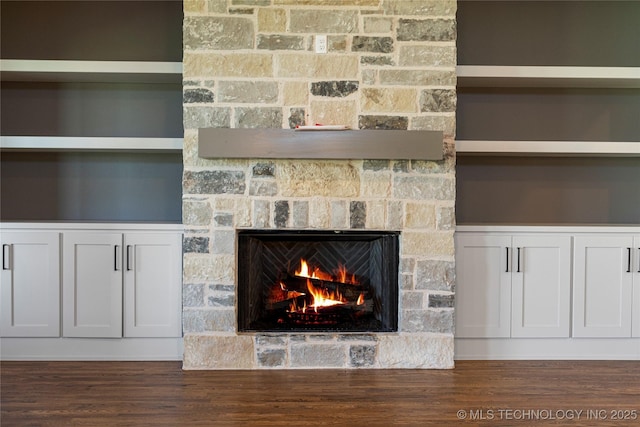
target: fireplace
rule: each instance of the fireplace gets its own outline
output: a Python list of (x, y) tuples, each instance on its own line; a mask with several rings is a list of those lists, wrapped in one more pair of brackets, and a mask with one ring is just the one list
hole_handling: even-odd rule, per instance
[(311, 331), (330, 332), (395, 332), (398, 327), (398, 275), (399, 253), (398, 248), (399, 232), (385, 231), (374, 231), (244, 230), (238, 232), (238, 332), (307, 332)]

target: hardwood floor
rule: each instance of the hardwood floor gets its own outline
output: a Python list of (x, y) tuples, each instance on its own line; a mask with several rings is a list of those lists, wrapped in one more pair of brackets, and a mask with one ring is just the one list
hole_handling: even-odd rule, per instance
[(142, 425), (165, 426), (215, 426), (219, 425), (260, 426), (340, 425), (345, 426), (436, 425), (472, 426), (477, 425), (543, 425), (588, 426), (596, 425), (629, 426), (640, 424), (640, 363), (623, 361), (458, 361), (454, 370), (348, 370), (228, 371), (182, 371), (180, 362), (1, 362), (1, 426), (121, 426)]

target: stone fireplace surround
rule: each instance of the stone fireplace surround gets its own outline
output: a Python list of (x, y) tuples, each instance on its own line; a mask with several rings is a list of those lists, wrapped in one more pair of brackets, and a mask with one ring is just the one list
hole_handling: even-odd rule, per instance
[[(184, 2), (184, 134), (183, 216), (184, 230), (183, 317), (184, 369), (425, 368), (453, 368), (455, 150), (454, 149), (456, 0), (210, 0)], [(395, 333), (324, 333), (240, 334), (236, 332), (236, 233), (240, 229), (377, 230), (400, 231), (399, 328)], [(369, 159), (365, 153), (355, 160), (202, 158), (198, 154), (198, 128), (261, 128), (282, 129), (310, 123), (343, 124), (359, 130), (435, 130), (444, 132), (444, 159), (439, 161), (395, 159)], [(328, 54), (319, 56), (312, 51), (316, 34), (328, 34)]]
[[(453, 364), (453, 310), (454, 264), (449, 255), (452, 251), (454, 179), (447, 173), (454, 159), (450, 148), (442, 161), (408, 160), (336, 160), (272, 159), (216, 160), (217, 170), (185, 171), (184, 186), (191, 207), (208, 205), (212, 207), (213, 230), (209, 233), (195, 233), (185, 238), (185, 252), (191, 256), (185, 266), (185, 275), (202, 274), (210, 284), (203, 286), (185, 284), (185, 369), (356, 368), (451, 368)], [(238, 333), (236, 323), (237, 231), (242, 229), (375, 230), (400, 231), (399, 326), (397, 333)], [(188, 307), (191, 294), (199, 289), (209, 295), (207, 308)], [(211, 249), (211, 253), (204, 253), (204, 246)]]

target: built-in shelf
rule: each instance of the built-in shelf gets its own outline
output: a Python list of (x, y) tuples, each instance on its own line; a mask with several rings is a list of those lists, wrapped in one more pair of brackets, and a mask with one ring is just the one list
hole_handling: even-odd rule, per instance
[(462, 65), (456, 67), (458, 82), (458, 87), (571, 87), (594, 88), (640, 88), (640, 67), (593, 67), (571, 66), (490, 66)]
[(126, 61), (84, 61), (62, 60), (22, 60), (2, 59), (0, 63), (1, 79), (7, 81), (44, 81), (67, 82), (97, 82), (140, 83), (179, 83), (182, 79), (182, 62)]
[(603, 156), (640, 156), (640, 142), (612, 142), (590, 141), (494, 141), (472, 140), (456, 140), (456, 153), (463, 155), (557, 155), (588, 156), (592, 155)]
[(74, 150), (72, 151), (143, 151), (147, 150), (160, 151), (181, 151), (183, 147), (183, 138), (157, 138), (135, 137), (57, 137), (48, 136), (44, 137), (40, 136), (2, 136), (0, 139), (0, 149), (5, 150), (17, 150), (58, 151)]

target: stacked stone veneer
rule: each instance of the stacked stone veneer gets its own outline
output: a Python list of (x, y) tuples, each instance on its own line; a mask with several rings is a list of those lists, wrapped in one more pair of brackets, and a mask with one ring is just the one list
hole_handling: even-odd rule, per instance
[[(455, 0), (184, 0), (184, 176), (183, 183), (184, 261), (183, 320), (186, 369), (335, 368), (449, 368), (453, 366), (455, 149)], [(307, 334), (237, 334), (236, 327), (236, 231), (242, 229), (355, 229), (400, 230), (399, 327), (398, 333), (370, 334), (311, 333)], [(310, 123), (343, 124), (359, 129), (440, 130), (444, 132), (444, 161), (375, 160), (339, 160), (202, 159), (197, 156), (197, 129), (204, 127), (257, 128), (288, 128)], [(328, 54), (314, 54), (314, 35), (328, 34)]]

